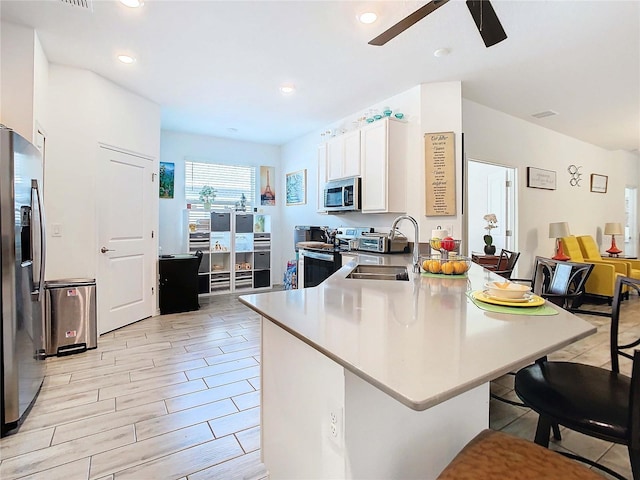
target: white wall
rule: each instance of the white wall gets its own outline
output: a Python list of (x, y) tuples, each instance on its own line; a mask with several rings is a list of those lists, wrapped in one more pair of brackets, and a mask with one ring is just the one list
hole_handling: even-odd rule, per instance
[(6, 22), (0, 22), (0, 123), (11, 128), (25, 138), (33, 143), (34, 119), (34, 76), (36, 48), (41, 49), (34, 30)]
[[(185, 159), (212, 163), (257, 166), (275, 166), (276, 179), (271, 179), (272, 186), (276, 189), (276, 206), (266, 206), (254, 205), (259, 211), (272, 216), (272, 278), (273, 283), (282, 283), (282, 274), (285, 269), (278, 269), (282, 262), (279, 248), (284, 234), (281, 228), (281, 206), (283, 202), (283, 185), (284, 173), (279, 165), (280, 150), (278, 146), (244, 142), (228, 139), (170, 131), (162, 130), (161, 135), (161, 144), (160, 161), (175, 163), (174, 182), (174, 199), (160, 199), (159, 207), (160, 219), (159, 242), (163, 254), (177, 253), (187, 251), (184, 215), (186, 204), (184, 187), (185, 183), (185, 172), (184, 165)], [(256, 198), (259, 199), (259, 185), (257, 185)], [(259, 183), (259, 170), (256, 177)]]
[(34, 71), (33, 86), (34, 84), (33, 101), (34, 122), (33, 129), (34, 141), (33, 143), (37, 145), (35, 141), (37, 131), (39, 130), (46, 136), (46, 128), (43, 123), (47, 117), (49, 64), (48, 60), (43, 50), (37, 34), (35, 32), (34, 57)]
[[(104, 143), (155, 158), (154, 167), (157, 173), (160, 141), (160, 106), (120, 87), (89, 71), (57, 65), (49, 65), (49, 97), (47, 117), (45, 123), (47, 131), (47, 156), (45, 168), (45, 205), (47, 212), (48, 232), (54, 223), (61, 226), (62, 236), (56, 237), (48, 236), (47, 279), (75, 277), (95, 278), (98, 252), (97, 237), (97, 197), (96, 188), (98, 181), (98, 143)], [(158, 231), (157, 204), (153, 204), (150, 214), (153, 219), (151, 227)], [(118, 195), (117, 185), (113, 185), (113, 194)]]
[[(638, 156), (627, 152), (612, 152), (535, 125), (464, 99), (463, 104), (463, 125), (465, 133), (465, 149), (467, 157), (518, 168), (518, 201), (517, 224), (519, 244), (517, 248), (521, 251), (519, 276), (529, 275), (535, 255), (550, 256), (554, 253), (554, 240), (548, 238), (548, 223), (568, 221), (572, 235), (591, 235), (602, 244), (602, 231), (606, 222), (624, 222), (624, 187), (639, 185), (640, 163)], [(556, 171), (557, 189), (552, 191), (526, 187), (526, 170), (527, 166)], [(590, 192), (590, 173), (595, 173), (609, 176), (608, 192), (604, 194)], [(582, 167), (582, 181), (579, 188), (569, 185), (570, 176), (566, 169), (571, 164)], [(604, 241), (607, 246), (610, 241), (608, 236)]]

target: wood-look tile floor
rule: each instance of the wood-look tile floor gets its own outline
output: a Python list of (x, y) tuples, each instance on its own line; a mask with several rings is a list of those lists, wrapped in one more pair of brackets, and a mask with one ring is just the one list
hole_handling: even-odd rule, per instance
[[(235, 295), (202, 298), (200, 311), (150, 318), (100, 337), (98, 349), (66, 357), (48, 359), (45, 383), (33, 409), (18, 432), (0, 440), (0, 476), (1, 480), (20, 479), (74, 480), (79, 479), (179, 479), (186, 480), (221, 479), (264, 479), (267, 473), (259, 458), (260, 434), (259, 418), (260, 386), (259, 316), (239, 303)], [(563, 441), (552, 444), (552, 448), (568, 450), (599, 461), (630, 477), (630, 469), (626, 449), (563, 429)], [(553, 354), (550, 358), (575, 360), (600, 366), (608, 364), (608, 319), (584, 315), (585, 319), (598, 326), (598, 333)], [(535, 431), (536, 415), (528, 410), (491, 400), (490, 426), (531, 440)], [(640, 333), (640, 299), (633, 295), (625, 304), (623, 328), (627, 334)], [(492, 391), (513, 398), (512, 377), (506, 376), (492, 383)]]

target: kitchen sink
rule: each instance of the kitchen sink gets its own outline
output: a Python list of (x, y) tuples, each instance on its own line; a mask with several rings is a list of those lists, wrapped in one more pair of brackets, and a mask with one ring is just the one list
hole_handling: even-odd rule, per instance
[(408, 281), (409, 279), (407, 268), (403, 266), (375, 265), (359, 265), (345, 278), (357, 279), (380, 280), (397, 280)]

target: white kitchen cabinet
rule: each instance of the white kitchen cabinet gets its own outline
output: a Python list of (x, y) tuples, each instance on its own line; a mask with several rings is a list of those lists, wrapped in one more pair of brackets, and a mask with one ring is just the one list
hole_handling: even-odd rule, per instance
[(361, 143), (359, 130), (354, 130), (333, 138), (326, 143), (327, 151), (326, 155), (327, 161), (327, 179), (331, 180), (354, 176), (359, 176), (361, 173)]
[(361, 156), (362, 176), (361, 189), (362, 201), (361, 205), (363, 213), (406, 212), (406, 171), (408, 147), (407, 123), (390, 118), (384, 118), (380, 120), (365, 126), (361, 130)]
[(327, 179), (327, 143), (323, 143), (318, 146), (318, 159), (317, 182), (317, 212), (322, 213), (326, 213), (326, 209), (324, 207), (324, 189)]

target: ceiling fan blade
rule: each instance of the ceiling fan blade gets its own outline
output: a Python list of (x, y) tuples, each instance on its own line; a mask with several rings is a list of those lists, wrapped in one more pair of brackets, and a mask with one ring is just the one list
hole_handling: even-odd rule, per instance
[(489, 0), (467, 0), (466, 3), (483, 40), (487, 48), (507, 39), (507, 36)]
[(450, 0), (433, 0), (431, 1), (397, 23), (387, 30), (372, 40), (367, 43), (376, 46), (382, 46), (395, 37), (434, 11), (441, 6), (448, 2)]

